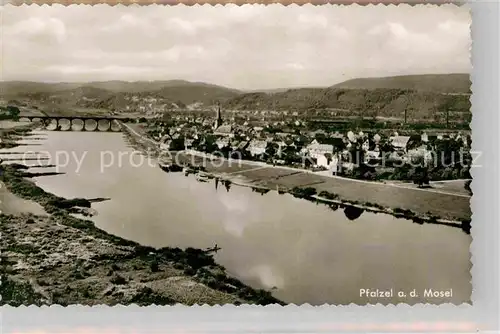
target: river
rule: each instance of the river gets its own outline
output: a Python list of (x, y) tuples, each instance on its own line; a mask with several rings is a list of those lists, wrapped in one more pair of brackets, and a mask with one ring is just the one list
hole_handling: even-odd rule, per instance
[[(387, 215), (364, 212), (357, 218), (347, 214), (341, 209), (334, 211), (327, 207), (272, 191), (262, 196), (248, 188), (233, 185), (228, 192), (221, 184), (216, 190), (215, 181), (204, 183), (178, 173), (166, 173), (134, 152), (127, 144), (122, 133), (74, 132), (37, 132), (34, 140), (27, 139), (22, 142), (30, 145), (1, 150), (1, 158), (20, 158), (22, 154), (4, 154), (8, 152), (36, 151), (35, 156), (44, 156), (52, 159), (41, 163), (59, 164), (57, 170), (66, 174), (36, 178), (37, 184), (47, 191), (63, 197), (108, 197), (112, 200), (93, 204), (98, 213), (93, 219), (97, 226), (110, 233), (148, 245), (158, 247), (168, 246), (205, 248), (217, 245), (221, 248), (215, 256), (217, 262), (226, 267), (229, 273), (256, 288), (272, 289), (274, 296), (288, 303), (333, 304), (403, 302), (407, 303), (432, 302), (468, 303), (471, 295), (470, 257), (469, 252), (471, 237), (457, 228), (435, 225), (420, 225)], [(420, 296), (413, 298), (368, 298), (360, 295), (360, 289), (391, 289), (408, 293), (414, 289)], [(429, 288), (454, 291), (451, 298), (424, 298), (423, 291)], [(56, 168), (37, 168), (32, 171), (56, 171)], [(83, 157), (81, 167), (77, 162)], [(25, 164), (37, 164), (35, 160)]]

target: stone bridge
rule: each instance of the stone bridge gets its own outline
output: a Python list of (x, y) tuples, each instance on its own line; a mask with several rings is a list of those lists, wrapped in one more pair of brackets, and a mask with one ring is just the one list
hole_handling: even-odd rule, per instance
[[(99, 115), (53, 115), (55, 116), (47, 115), (37, 115), (20, 113), (18, 121), (22, 121), (39, 122), (43, 123), (46, 129), (54, 131), (101, 131), (118, 132), (122, 130), (118, 122), (126, 122), (130, 120), (130, 118), (110, 115), (101, 116)], [(48, 127), (52, 124), (55, 128)], [(75, 126), (80, 129), (74, 129)]]

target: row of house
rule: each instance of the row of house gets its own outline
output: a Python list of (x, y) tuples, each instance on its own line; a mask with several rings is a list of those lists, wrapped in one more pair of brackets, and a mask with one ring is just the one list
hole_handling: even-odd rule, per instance
[[(440, 139), (461, 140), (466, 143), (470, 143), (470, 138), (459, 134), (445, 135), (429, 135), (424, 132), (420, 135), (402, 136), (397, 133), (384, 137), (379, 134), (366, 134), (362, 132), (355, 134), (351, 131), (344, 133), (337, 132), (331, 133), (321, 130), (312, 131), (286, 132), (267, 131), (261, 126), (252, 127), (247, 124), (223, 124), (218, 112), (216, 123), (212, 131), (196, 126), (173, 129), (173, 133), (169, 133), (164, 142), (164, 148), (172, 150), (172, 144), (177, 140), (177, 144), (173, 146), (185, 149), (192, 149), (197, 140), (207, 135), (215, 137), (215, 144), (219, 150), (245, 151), (254, 157), (264, 156), (270, 144), (278, 150), (271, 150), (279, 157), (281, 152), (285, 150), (289, 153), (294, 152), (298, 155), (307, 157), (314, 161), (317, 166), (334, 169), (343, 160), (342, 156), (354, 149), (362, 151), (365, 162), (380, 159), (382, 151), (390, 150), (393, 158), (403, 160), (413, 155), (419, 155), (428, 156), (427, 149), (430, 143)], [(179, 131), (184, 134), (184, 141), (180, 143)], [(348, 168), (353, 168), (351, 164)]]

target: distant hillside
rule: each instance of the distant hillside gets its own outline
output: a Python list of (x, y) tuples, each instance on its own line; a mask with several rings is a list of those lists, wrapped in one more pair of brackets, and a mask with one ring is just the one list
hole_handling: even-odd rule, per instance
[(104, 89), (114, 92), (126, 92), (130, 93), (151, 92), (173, 88), (171, 89), (192, 88), (200, 89), (204, 88), (213, 91), (217, 90), (229, 93), (239, 93), (239, 91), (237, 90), (202, 82), (193, 82), (182, 80), (170, 80), (166, 81), (141, 81), (135, 82), (117, 81), (91, 82), (84, 85)]
[(358, 115), (386, 117), (401, 117), (404, 113), (405, 107), (408, 111), (408, 116), (417, 119), (434, 118), (448, 110), (453, 114), (469, 114), (470, 106), (469, 95), (453, 95), (430, 92), (423, 92), (400, 89), (350, 89), (328, 88), (304, 88), (289, 90), (285, 92), (271, 94), (267, 93), (249, 93), (239, 95), (227, 102), (224, 107), (229, 109), (242, 110), (278, 110), (307, 111), (330, 110), (337, 116), (354, 116)]
[(162, 110), (173, 108), (189, 108), (194, 105), (208, 107), (221, 100), (224, 109), (239, 110), (281, 110), (320, 113), (324, 111), (329, 115), (340, 117), (357, 115), (401, 118), (406, 108), (409, 119), (440, 119), (448, 110), (452, 116), (465, 119), (470, 118), (470, 102), (467, 94), (470, 90), (469, 74), (450, 74), (448, 75), (417, 75), (381, 78), (354, 79), (326, 88), (280, 89), (262, 92), (245, 92), (205, 83), (182, 81), (184, 80), (127, 82), (123, 81), (114, 81), (82, 83), (57, 83), (53, 84), (30, 82), (0, 82), (0, 89), (3, 100), (12, 100), (28, 98), (29, 103), (53, 106), (112, 110), (116, 111), (133, 110), (137, 111)]
[(157, 91), (164, 88), (187, 87), (203, 87), (222, 90), (239, 94), (238, 90), (201, 82), (191, 82), (183, 80), (169, 80), (167, 81), (139, 81), (135, 82), (121, 81), (110, 81), (79, 83), (47, 83), (23, 81), (0, 81), (0, 90), (2, 94), (9, 95), (21, 95), (29, 93), (51, 93), (61, 91), (65, 91), (82, 87), (87, 87), (106, 90), (116, 93), (119, 92), (125, 92), (132, 93)]
[(180, 80), (173, 80), (169, 81), (151, 81), (133, 82), (115, 81), (80, 83), (48, 83), (26, 82), (0, 82), (0, 89), (2, 97), (9, 99), (25, 98), (44, 103), (48, 102), (69, 105), (73, 105), (86, 108), (95, 108), (116, 110), (135, 105), (131, 102), (135, 99), (159, 100), (164, 105), (183, 107), (190, 104), (197, 103), (212, 105), (217, 101), (224, 101), (239, 95), (239, 91), (215, 85), (198, 82), (191, 82)]
[(470, 89), (471, 83), (469, 74), (430, 74), (428, 75), (412, 75), (388, 77), (376, 78), (361, 78), (349, 80), (332, 86), (331, 88), (356, 89), (406, 89), (420, 91), (424, 91), (444, 93), (470, 93)]
[(18, 96), (27, 94), (42, 93), (50, 93), (78, 88), (86, 85), (82, 83), (46, 83), (23, 81), (0, 81), (0, 92), (2, 96)]
[(110, 94), (103, 94), (100, 98), (90, 99), (87, 98), (83, 101), (79, 100), (77, 104), (81, 107), (114, 110), (124, 110), (127, 106), (133, 109), (143, 104), (161, 105), (167, 108), (184, 108), (189, 105), (194, 104), (209, 106), (215, 105), (219, 101), (226, 101), (238, 95), (238, 93), (230, 89), (218, 86), (200, 83), (196, 83), (186, 84), (182, 83), (178, 85), (166, 85), (160, 89), (147, 92), (145, 86), (135, 86), (136, 92), (113, 92), (110, 90), (105, 90)]

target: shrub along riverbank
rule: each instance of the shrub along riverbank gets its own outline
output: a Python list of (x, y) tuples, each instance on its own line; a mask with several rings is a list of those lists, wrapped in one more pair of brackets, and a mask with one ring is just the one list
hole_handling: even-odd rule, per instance
[(215, 263), (211, 250), (189, 248), (185, 249), (166, 247), (158, 249), (142, 245), (108, 233), (96, 227), (92, 221), (80, 219), (69, 214), (77, 207), (90, 208), (93, 201), (106, 199), (65, 199), (47, 192), (22, 176), (25, 167), (21, 165), (2, 165), (1, 179), (11, 192), (24, 199), (32, 200), (42, 205), (49, 215), (45, 217), (1, 215), (2, 244), (2, 269), (5, 274), (0, 289), (3, 304), (17, 305), (42, 304), (83, 304), (92, 305), (104, 303), (109, 305), (116, 304), (162, 305), (179, 303), (188, 304), (221, 304), (225, 303), (285, 304), (272, 296), (270, 292), (251, 288), (226, 274), (225, 268)]
[(461, 221), (454, 221), (448, 220), (429, 214), (425, 215), (419, 214), (408, 209), (396, 208), (393, 209), (384, 207), (375, 203), (342, 200), (338, 194), (333, 193), (326, 191), (321, 191), (318, 195), (316, 189), (311, 187), (303, 188), (295, 187), (289, 192), (295, 197), (305, 199), (310, 201), (322, 203), (331, 206), (333, 203), (335, 210), (337, 205), (344, 207), (353, 207), (365, 211), (375, 213), (383, 213), (391, 215), (397, 218), (412, 220), (414, 223), (421, 224), (427, 223), (432, 224), (445, 225), (462, 229), (466, 234), (470, 234), (471, 224), (471, 219), (465, 219)]

